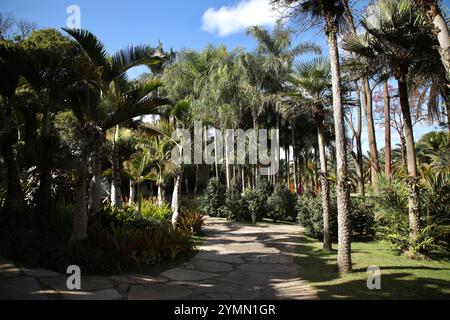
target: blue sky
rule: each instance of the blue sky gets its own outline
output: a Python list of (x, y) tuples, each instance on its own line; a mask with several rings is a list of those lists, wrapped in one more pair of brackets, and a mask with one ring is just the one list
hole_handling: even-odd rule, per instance
[[(90, 0), (0, 0), (0, 12), (13, 14), (18, 18), (23, 18), (37, 23), (40, 28), (60, 28), (65, 26), (69, 15), (66, 11), (70, 5), (78, 5), (81, 11), (81, 27), (89, 30), (99, 37), (111, 53), (130, 44), (144, 44), (157, 45), (160, 40), (163, 44), (165, 49), (179, 50), (185, 48), (202, 49), (208, 44), (225, 44), (230, 50), (241, 45), (249, 51), (255, 49), (255, 42), (244, 34), (246, 27), (257, 24), (270, 27), (277, 18), (277, 14), (269, 10), (268, 0), (130, 0), (126, 1)], [(326, 43), (321, 29), (309, 31), (298, 36), (296, 41), (313, 40), (322, 45), (326, 53)], [(420, 125), (417, 129), (417, 138), (432, 128)], [(381, 127), (378, 134), (379, 148), (384, 145), (384, 132)], [(138, 67), (130, 72), (130, 77), (134, 77), (146, 70)], [(359, 0), (356, 6), (357, 10), (362, 10), (369, 0)], [(444, 5), (450, 7), (450, 0), (443, 0)], [(367, 150), (367, 143), (363, 144)]]

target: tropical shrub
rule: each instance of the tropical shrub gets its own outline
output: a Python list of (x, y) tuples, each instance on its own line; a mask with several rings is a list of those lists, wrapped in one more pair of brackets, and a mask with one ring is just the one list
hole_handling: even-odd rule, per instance
[(185, 209), (181, 211), (178, 222), (178, 228), (182, 230), (190, 233), (194, 235), (200, 233), (201, 229), (205, 222), (205, 216), (200, 212), (195, 210), (189, 209)]
[(275, 221), (294, 221), (297, 215), (296, 210), (296, 195), (284, 186), (280, 185), (277, 185), (272, 193), (269, 197), (267, 201), (267, 208), (268, 206), (267, 216)]
[(226, 189), (224, 185), (220, 181), (220, 180), (214, 177), (209, 180), (207, 188), (202, 200), (201, 211), (205, 214), (215, 217), (224, 217), (224, 213), (223, 211), (225, 203), (225, 199)]
[(172, 215), (172, 211), (170, 207), (167, 203), (162, 203), (164, 204), (160, 205), (155, 201), (152, 199), (143, 199), (141, 203), (141, 216), (144, 218), (151, 218), (163, 221), (169, 221)]
[[(321, 196), (313, 193), (303, 193), (298, 198), (296, 207), (297, 211), (297, 218), (300, 225), (304, 227), (307, 233), (317, 239), (322, 241), (323, 235), (323, 216)], [(330, 228), (331, 236), (334, 240), (337, 239), (337, 207), (335, 197), (330, 196)]]
[(375, 205), (374, 200), (370, 197), (351, 197), (350, 202), (350, 218), (352, 230), (353, 235), (361, 238), (372, 239), (375, 235)]
[(234, 178), (231, 183), (231, 187), (226, 194), (224, 209), (224, 213), (228, 220), (242, 221), (249, 220), (249, 213), (245, 205), (238, 183)]
[(267, 199), (264, 194), (260, 189), (254, 189), (246, 188), (242, 196), (243, 206), (245, 208), (245, 212), (242, 215), (243, 220), (250, 221), (254, 224), (264, 216), (266, 212)]

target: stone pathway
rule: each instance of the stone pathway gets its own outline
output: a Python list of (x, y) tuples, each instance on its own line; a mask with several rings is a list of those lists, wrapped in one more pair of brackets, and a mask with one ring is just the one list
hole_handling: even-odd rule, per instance
[(92, 276), (82, 277), (82, 291), (69, 291), (66, 286), (67, 276), (43, 269), (19, 269), (14, 264), (0, 259), (0, 299), (33, 299), (106, 300), (122, 299), (139, 300), (155, 300), (159, 299), (174, 300), (182, 299), (195, 300), (253, 300), (276, 299), (318, 299), (316, 292), (304, 281), (298, 277), (298, 266), (294, 260), (300, 230), (298, 226), (290, 225), (259, 224), (255, 226), (238, 224), (215, 218), (208, 218), (204, 230), (208, 237), (200, 248), (200, 252), (187, 263), (156, 275), (129, 275), (106, 277)]

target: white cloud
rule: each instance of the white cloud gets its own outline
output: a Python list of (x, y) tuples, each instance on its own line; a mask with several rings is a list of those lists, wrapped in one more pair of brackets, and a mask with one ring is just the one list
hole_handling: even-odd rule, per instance
[(223, 6), (218, 9), (212, 8), (207, 9), (203, 16), (203, 23), (202, 30), (222, 36), (226, 36), (235, 33), (240, 32), (253, 25), (268, 26), (272, 26), (280, 16), (279, 12), (273, 10), (269, 0), (241, 0), (237, 5), (231, 6)]

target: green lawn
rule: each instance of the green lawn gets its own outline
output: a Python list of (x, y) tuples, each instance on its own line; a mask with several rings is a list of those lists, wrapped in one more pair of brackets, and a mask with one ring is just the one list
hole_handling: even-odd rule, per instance
[[(411, 260), (403, 256), (396, 256), (389, 249), (386, 243), (381, 242), (373, 243), (365, 243), (357, 242), (352, 244), (353, 274), (342, 277), (337, 276), (336, 261), (337, 250), (330, 253), (324, 253), (320, 242), (313, 239), (302, 236), (298, 252), (298, 261), (300, 268), (300, 276), (316, 288), (321, 299), (446, 299), (450, 299), (450, 262), (446, 261)], [(378, 265), (381, 269), (381, 290), (368, 290), (366, 283), (368, 276), (367, 267), (371, 265)]]

